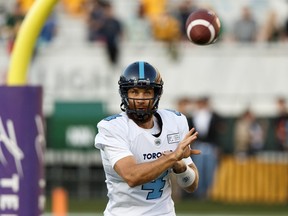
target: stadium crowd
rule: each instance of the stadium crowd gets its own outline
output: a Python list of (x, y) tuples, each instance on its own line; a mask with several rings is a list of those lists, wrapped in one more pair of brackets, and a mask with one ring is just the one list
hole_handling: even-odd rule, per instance
[[(256, 14), (256, 4), (252, 1), (248, 4), (241, 4), (238, 9), (238, 13), (228, 20), (227, 17), (218, 12), (216, 7), (208, 1), (188, 0), (175, 1), (171, 0), (152, 1), (148, 0), (140, 0), (133, 4), (133, 11), (127, 9), (127, 13), (132, 13), (129, 19), (124, 17), (115, 8), (115, 2), (110, 0), (75, 0), (71, 1), (65, 0), (60, 1), (61, 8), (53, 13), (47, 22), (40, 36), (42, 40), (51, 41), (52, 37), (56, 35), (55, 26), (57, 26), (57, 13), (63, 13), (86, 20), (87, 28), (87, 41), (107, 41), (110, 45), (112, 40), (115, 46), (119, 40), (133, 41), (138, 40), (142, 41), (143, 39), (161, 41), (167, 42), (173, 48), (177, 42), (186, 42), (185, 22), (190, 13), (197, 9), (202, 7), (209, 8), (215, 11), (220, 18), (222, 25), (222, 35), (220, 40), (226, 42), (272, 42), (287, 41), (288, 35), (288, 15), (281, 16), (277, 13), (275, 8), (266, 8), (265, 18), (260, 19)], [(20, 24), (35, 0), (14, 0), (8, 2), (0, 1), (0, 39), (8, 42), (7, 46), (9, 53), (11, 50), (13, 39), (18, 30)], [(282, 4), (288, 8), (288, 5)], [(111, 38), (113, 34), (114, 38)]]

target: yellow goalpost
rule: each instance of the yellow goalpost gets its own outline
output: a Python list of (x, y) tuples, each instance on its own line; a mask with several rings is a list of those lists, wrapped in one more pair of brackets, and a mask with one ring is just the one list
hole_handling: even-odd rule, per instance
[(34, 47), (40, 32), (44, 24), (58, 0), (35, 0), (35, 1), (31, 8), (28, 12), (19, 30), (15, 43), (11, 56), (8, 74), (7, 79), (7, 85), (14, 86), (19, 86), (27, 84), (27, 73)]

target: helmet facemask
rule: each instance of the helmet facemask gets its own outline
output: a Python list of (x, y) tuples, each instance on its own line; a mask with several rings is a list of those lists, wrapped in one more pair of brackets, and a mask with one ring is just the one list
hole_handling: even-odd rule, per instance
[[(123, 87), (121, 92), (121, 88), (120, 90), (120, 94), (122, 98), (121, 109), (121, 110), (126, 112), (127, 113), (129, 117), (138, 122), (144, 123), (148, 121), (152, 118), (153, 114), (157, 111), (159, 102), (162, 92), (162, 87), (152, 87), (154, 92), (154, 97), (152, 98), (134, 98), (128, 97), (128, 91), (129, 89), (134, 87), (138, 87), (139, 86), (134, 86), (132, 87)], [(141, 101), (141, 100), (145, 101), (149, 100), (148, 104), (147, 109), (137, 109), (136, 106), (136, 101)], [(150, 89), (150, 86), (145, 87)], [(144, 87), (139, 87), (142, 88)]]

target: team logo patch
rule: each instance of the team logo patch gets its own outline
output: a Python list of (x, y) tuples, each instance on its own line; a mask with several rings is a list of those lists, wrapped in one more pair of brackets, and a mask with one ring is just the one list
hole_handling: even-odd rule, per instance
[(161, 139), (155, 139), (154, 142), (156, 146), (162, 145), (161, 144)]
[(168, 142), (169, 144), (176, 143), (180, 142), (180, 137), (179, 133), (174, 133), (176, 134), (168, 134), (167, 136)]

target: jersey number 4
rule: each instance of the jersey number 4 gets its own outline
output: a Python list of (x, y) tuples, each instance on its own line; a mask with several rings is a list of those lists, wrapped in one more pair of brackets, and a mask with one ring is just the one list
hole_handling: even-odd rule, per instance
[(150, 190), (146, 198), (148, 200), (160, 198), (162, 196), (164, 185), (165, 187), (166, 180), (164, 180), (164, 178), (168, 173), (168, 169), (167, 171), (163, 173), (160, 177), (153, 181), (142, 185), (142, 190)]

